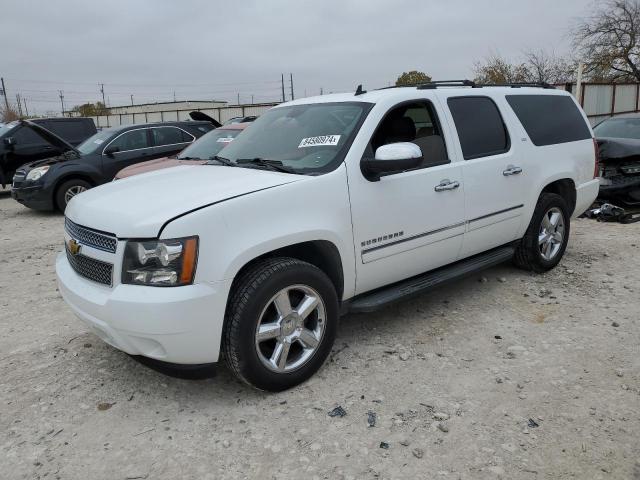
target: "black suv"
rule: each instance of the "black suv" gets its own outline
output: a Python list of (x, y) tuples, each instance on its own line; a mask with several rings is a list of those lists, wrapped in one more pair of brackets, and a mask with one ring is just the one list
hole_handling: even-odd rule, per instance
[(37, 125), (30, 126), (63, 152), (59, 155), (24, 165), (17, 170), (13, 178), (12, 197), (25, 206), (38, 210), (52, 210), (56, 208), (63, 212), (70, 199), (77, 194), (95, 186), (111, 181), (117, 172), (132, 164), (175, 154), (195, 140), (217, 126), (210, 121), (183, 121), (129, 125), (109, 128), (101, 131), (86, 140), (76, 148), (53, 133)]
[(41, 118), (28, 121), (17, 121), (6, 124), (0, 126), (0, 185), (4, 186), (10, 182), (17, 168), (28, 162), (50, 157), (62, 152), (57, 150), (55, 145), (52, 145), (31, 128), (31, 124), (36, 124), (45, 128), (72, 145), (77, 146), (85, 140), (96, 133), (96, 126), (91, 118), (79, 117), (75, 118)]

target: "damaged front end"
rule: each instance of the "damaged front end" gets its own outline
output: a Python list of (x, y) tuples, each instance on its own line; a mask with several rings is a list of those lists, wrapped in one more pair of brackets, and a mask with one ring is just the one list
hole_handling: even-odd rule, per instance
[(598, 138), (600, 157), (600, 183), (599, 198), (630, 207), (640, 207), (640, 140), (623, 138)]

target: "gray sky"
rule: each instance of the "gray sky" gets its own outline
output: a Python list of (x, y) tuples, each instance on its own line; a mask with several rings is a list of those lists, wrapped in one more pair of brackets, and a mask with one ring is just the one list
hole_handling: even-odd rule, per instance
[(10, 100), (19, 92), (27, 101), (30, 112), (60, 111), (59, 88), (64, 91), (65, 107), (100, 99), (98, 83), (103, 83), (110, 105), (128, 104), (133, 93), (135, 103), (172, 100), (174, 90), (178, 99), (220, 99), (235, 102), (239, 92), (242, 102), (275, 100), (280, 98), (280, 73), (293, 73), (296, 96), (315, 95), (321, 91), (349, 91), (362, 82), (366, 89), (388, 85), (402, 72), (415, 69), (425, 71), (435, 79), (472, 77), (473, 62), (495, 52), (514, 58), (525, 48), (543, 48), (561, 54), (569, 53), (568, 28), (577, 17), (588, 14), (591, 0), (401, 0), (397, 1), (361, 0), (239, 0), (226, 2), (207, 0), (111, 0), (107, 1), (67, 0), (23, 0), (3, 2), (0, 20), (0, 75), (5, 78)]

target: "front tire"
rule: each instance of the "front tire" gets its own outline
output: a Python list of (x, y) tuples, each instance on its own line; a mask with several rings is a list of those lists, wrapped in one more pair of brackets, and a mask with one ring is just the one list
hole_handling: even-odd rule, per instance
[(56, 191), (55, 200), (56, 206), (63, 214), (69, 201), (76, 195), (89, 189), (93, 186), (88, 182), (82, 179), (77, 178), (66, 181), (59, 186)]
[(514, 263), (521, 268), (539, 273), (547, 271), (555, 267), (563, 257), (568, 241), (570, 230), (570, 216), (567, 204), (562, 196), (552, 193), (542, 193), (537, 203), (529, 226), (514, 255)]
[(333, 284), (324, 272), (309, 263), (291, 258), (272, 258), (259, 262), (247, 270), (234, 284), (227, 307), (223, 337), (223, 353), (230, 370), (241, 380), (259, 389), (270, 391), (281, 391), (302, 383), (313, 375), (324, 363), (334, 343), (339, 314), (337, 294)]

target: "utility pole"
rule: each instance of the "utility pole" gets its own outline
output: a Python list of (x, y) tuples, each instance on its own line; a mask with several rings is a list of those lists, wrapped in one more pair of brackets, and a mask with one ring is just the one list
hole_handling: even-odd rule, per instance
[(29, 115), (27, 107), (26, 98), (22, 97), (22, 101), (24, 106), (25, 114), (28, 118), (29, 116)]
[(3, 78), (0, 78), (0, 80), (2, 88), (2, 93), (5, 99), (5, 103), (7, 112), (11, 109), (10, 108), (8, 100), (7, 93), (4, 80)]
[(176, 101), (176, 93), (174, 89), (173, 94), (173, 100), (175, 104)]
[(134, 105), (133, 94), (130, 95), (131, 100), (131, 104), (132, 106)]
[(105, 98), (104, 87), (104, 83), (100, 84), (101, 88), (100, 90), (102, 95), (102, 100), (104, 107), (106, 107)]
[(285, 74), (281, 74), (281, 78), (282, 94), (282, 102), (284, 102), (286, 101), (285, 96), (284, 76), (284, 75)]
[(238, 92), (237, 97), (237, 105), (240, 105), (240, 95)]
[(291, 96), (291, 100), (294, 100), (295, 97), (294, 96), (293, 78), (292, 73), (291, 72), (290, 74), (290, 78)]
[(61, 101), (62, 113), (63, 118), (64, 116), (64, 95), (62, 90), (59, 90), (59, 96)]
[(254, 104), (254, 94), (252, 94), (251, 97), (251, 103)]
[(320, 87), (320, 95), (323, 95), (323, 87)]

